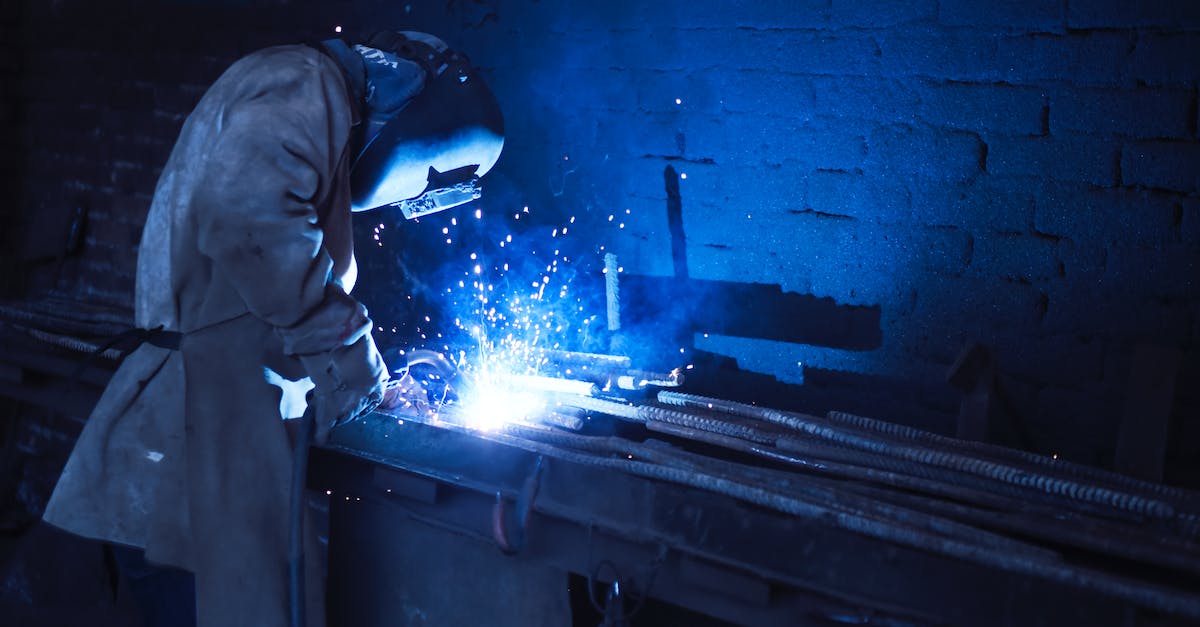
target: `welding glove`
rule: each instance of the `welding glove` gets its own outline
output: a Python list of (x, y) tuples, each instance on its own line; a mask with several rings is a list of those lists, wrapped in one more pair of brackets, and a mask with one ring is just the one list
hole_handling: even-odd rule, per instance
[(406, 371), (402, 376), (389, 380), (385, 386), (383, 399), (379, 405), (379, 409), (386, 410), (397, 410), (420, 414), (426, 413), (429, 409), (428, 394), (427, 390)]
[(313, 394), (320, 397), (320, 402), (312, 403), (321, 409), (321, 415), (315, 416), (314, 442), (324, 443), (331, 428), (364, 416), (377, 407), (384, 397), (384, 383), (388, 378), (387, 369), (370, 334), (371, 323), (364, 308), (334, 284), (327, 289), (325, 302), (294, 328), (277, 330), (284, 343), (284, 352), (298, 357), (314, 384)]

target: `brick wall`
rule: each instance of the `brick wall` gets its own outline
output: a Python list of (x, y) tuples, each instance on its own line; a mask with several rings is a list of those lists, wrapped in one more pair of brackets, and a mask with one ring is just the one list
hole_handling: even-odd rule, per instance
[[(390, 25), (430, 30), (465, 49), (484, 69), (506, 112), (509, 143), (491, 184), (505, 192), (487, 205), (492, 210), (528, 205), (547, 222), (578, 215), (585, 231), (617, 252), (627, 272), (666, 275), (672, 272), (662, 173), (668, 162), (687, 177), (680, 185), (690, 273), (696, 278), (779, 284), (786, 290), (881, 308), (882, 346), (858, 352), (714, 335), (697, 338), (697, 348), (735, 357), (742, 366), (798, 384), (812, 409), (871, 408), (880, 416), (951, 430), (957, 397), (942, 377), (967, 341), (993, 347), (1023, 444), (1090, 463), (1110, 463), (1131, 355), (1139, 343), (1165, 344), (1185, 350), (1171, 452), (1181, 473), (1200, 459), (1200, 404), (1192, 389), (1200, 371), (1197, 263), (1200, 259), (1200, 138), (1197, 134), (1200, 40), (1200, 5), (1188, 2), (891, 0), (658, 1), (478, 0), (407, 4), (347, 0), (335, 3), (199, 2), (26, 4), (24, 23), (24, 216), (88, 209), (91, 226), (81, 262), (55, 270), (54, 283), (84, 299), (128, 303), (135, 244), (157, 173), (186, 112), (221, 69), (242, 53), (273, 43), (324, 37), (339, 23), (352, 32)], [(615, 229), (604, 218), (625, 210), (625, 229)]]

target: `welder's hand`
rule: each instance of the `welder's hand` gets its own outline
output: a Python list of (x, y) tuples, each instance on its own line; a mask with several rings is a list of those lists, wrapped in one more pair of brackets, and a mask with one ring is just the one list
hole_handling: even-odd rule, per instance
[(378, 409), (396, 409), (426, 413), (429, 409), (426, 389), (412, 377), (408, 372), (400, 377), (389, 380), (385, 385), (383, 398)]

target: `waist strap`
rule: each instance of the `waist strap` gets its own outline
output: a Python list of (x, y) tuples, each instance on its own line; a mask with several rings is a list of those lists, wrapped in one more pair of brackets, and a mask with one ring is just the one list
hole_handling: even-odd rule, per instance
[(166, 330), (161, 327), (147, 330), (141, 329), (135, 329), (142, 332), (141, 341), (162, 348), (170, 350), (179, 350), (181, 340), (183, 337), (183, 333), (176, 331)]
[(135, 328), (129, 329), (114, 336), (96, 350), (98, 354), (110, 348), (115, 348), (122, 353), (122, 358), (132, 352), (143, 343), (148, 343), (152, 345), (170, 350), (178, 350), (183, 334), (177, 331), (165, 330), (161, 325), (152, 329)]
[(154, 346), (174, 351), (179, 350), (184, 333), (171, 330), (165, 330), (161, 325), (152, 329), (132, 328), (114, 336), (91, 352), (78, 366), (72, 374), (70, 378), (78, 378), (102, 353), (111, 348), (115, 348), (121, 353), (118, 361), (122, 361), (143, 343), (148, 343)]

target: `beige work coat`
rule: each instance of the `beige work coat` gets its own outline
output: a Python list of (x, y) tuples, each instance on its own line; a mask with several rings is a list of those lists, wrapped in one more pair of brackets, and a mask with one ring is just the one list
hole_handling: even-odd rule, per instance
[[(184, 333), (179, 351), (143, 344), (123, 362), (87, 423), (44, 514), (48, 522), (82, 536), (144, 548), (150, 561), (186, 568), (195, 574), (199, 627), (238, 625), (281, 627), (286, 624), (287, 517), (292, 454), (280, 412), (281, 388), (270, 381), (312, 379), (328, 399), (332, 417), (356, 415), (376, 403), (387, 372), (372, 340), (365, 310), (347, 294), (353, 269), (348, 180), (347, 145), (356, 110), (351, 107), (344, 76), (333, 61), (309, 46), (284, 46), (264, 50), (238, 61), (218, 79), (188, 118), (159, 181), (140, 245), (135, 310), (139, 328), (163, 327)], [(310, 585), (310, 625), (324, 623), (320, 586)]]

